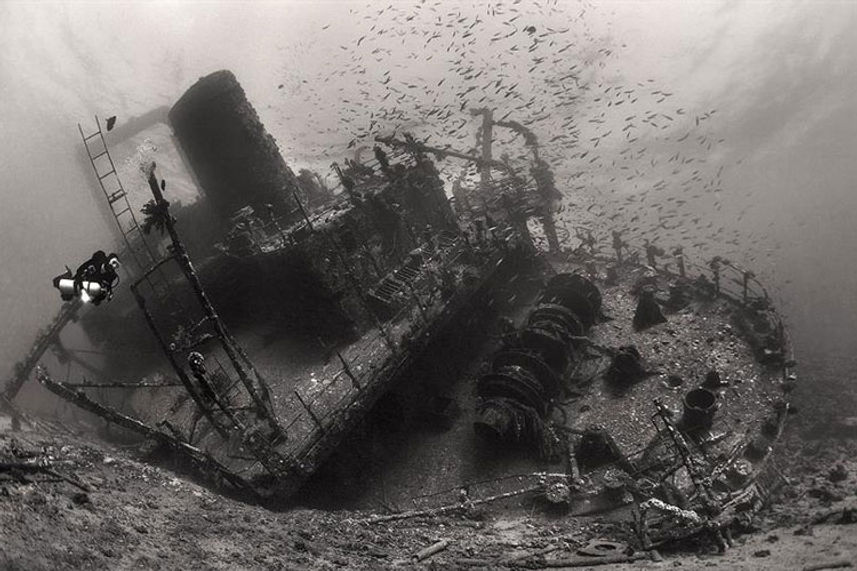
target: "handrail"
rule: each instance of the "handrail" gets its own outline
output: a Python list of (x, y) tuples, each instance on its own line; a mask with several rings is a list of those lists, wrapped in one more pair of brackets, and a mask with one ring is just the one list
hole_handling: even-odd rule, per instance
[[(673, 256), (665, 255), (658, 256), (660, 260), (673, 259), (675, 263), (670, 262), (650, 268), (657, 273), (672, 279), (681, 278), (691, 281), (703, 278), (711, 283), (716, 296), (743, 307), (748, 307), (760, 299), (776, 321), (776, 327), (781, 331), (782, 359), (779, 364), (783, 380), (792, 376), (791, 370), (794, 366), (793, 355), (793, 348), (781, 316), (770, 303), (770, 294), (755, 273), (721, 256), (715, 256), (709, 260), (700, 262), (694, 260), (684, 253), (684, 247), (673, 252)], [(619, 263), (615, 250), (613, 254), (596, 253), (594, 246), (588, 253), (583, 250), (586, 245), (580, 245), (577, 251), (584, 251), (583, 262), (586, 255), (591, 259), (607, 263)], [(638, 256), (641, 251), (645, 258), (645, 245), (623, 242), (623, 260)], [(684, 276), (671, 269), (674, 265), (680, 268), (684, 265)]]

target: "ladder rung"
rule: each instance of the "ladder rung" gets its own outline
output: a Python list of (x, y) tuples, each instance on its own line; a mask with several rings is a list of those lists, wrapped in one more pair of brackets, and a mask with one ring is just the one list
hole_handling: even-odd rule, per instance
[(91, 160), (95, 161), (97, 159), (109, 153), (108, 152), (105, 148), (105, 150), (98, 154), (94, 156), (91, 156)]
[(131, 210), (130, 206), (118, 212), (114, 212), (114, 216), (117, 218), (121, 215)]
[(99, 181), (103, 180), (105, 178), (110, 175), (115, 173), (116, 172), (115, 169), (111, 168), (111, 170), (102, 175), (99, 175), (98, 177)]
[(100, 134), (102, 132), (99, 130), (92, 134), (84, 137), (84, 141), (87, 141), (92, 138)]
[(109, 195), (108, 198), (109, 203), (112, 204), (117, 201), (124, 197), (126, 195), (125, 191), (121, 189)]

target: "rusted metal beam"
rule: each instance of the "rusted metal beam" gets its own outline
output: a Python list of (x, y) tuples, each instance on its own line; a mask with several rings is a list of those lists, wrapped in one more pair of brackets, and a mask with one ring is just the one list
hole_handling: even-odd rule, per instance
[(77, 388), (124, 388), (128, 389), (143, 388), (176, 387), (183, 386), (183, 384), (179, 382), (167, 383), (155, 383), (145, 382), (133, 383), (111, 382), (104, 382), (100, 383), (96, 382), (87, 382), (84, 378), (84, 382), (78, 383), (68, 383), (68, 385)]
[(36, 372), (38, 381), (51, 392), (83, 409), (122, 427), (172, 447), (183, 454), (204, 470), (212, 470), (238, 488), (255, 493), (251, 485), (245, 480), (231, 471), (206, 452), (174, 437), (158, 430), (138, 420), (122, 414), (98, 403), (87, 397), (83, 391), (74, 389), (72, 385), (53, 380), (43, 367), (37, 367)]
[[(259, 413), (275, 431), (280, 432), (280, 428), (268, 397), (270, 391), (246, 355), (228, 331), (207, 296), (195, 271), (185, 248), (175, 228), (173, 219), (169, 212), (169, 202), (164, 199), (159, 183), (155, 175), (155, 164), (152, 163), (147, 179), (156, 204), (165, 211), (164, 225), (171, 240), (173, 253), (181, 269), (189, 283), (200, 305), (212, 324), (221, 342), (222, 347), (257, 408)], [(255, 383), (248, 373), (247, 367), (254, 373)], [(260, 396), (260, 390), (265, 394), (266, 398)]]
[(313, 420), (322, 431), (324, 431), (324, 426), (320, 420), (306, 402), (297, 390), (298, 389), (294, 389), (294, 394), (300, 403), (308, 413)]
[(63, 305), (60, 311), (46, 330), (40, 332), (30, 351), (24, 359), (16, 364), (14, 368), (14, 376), (8, 380), (2, 394), (5, 400), (12, 402), (43, 355), (58, 338), (59, 333), (69, 322), (75, 318), (82, 304), (78, 298)]
[(199, 409), (211, 424), (225, 440), (228, 440), (228, 435), (225, 429), (217, 422), (211, 409), (196, 389), (185, 371), (177, 362), (173, 351), (171, 351), (168, 344), (161, 334), (153, 317), (146, 305), (146, 301), (136, 288), (137, 284), (132, 284), (130, 288), (140, 308), (149, 327), (162, 351), (178, 376), (181, 383)]
[(353, 373), (350, 366), (343, 356), (339, 351), (335, 351), (340, 361), (343, 366), (344, 373), (348, 376), (352, 383), (355, 389), (360, 390), (361, 388), (360, 384), (356, 377)]

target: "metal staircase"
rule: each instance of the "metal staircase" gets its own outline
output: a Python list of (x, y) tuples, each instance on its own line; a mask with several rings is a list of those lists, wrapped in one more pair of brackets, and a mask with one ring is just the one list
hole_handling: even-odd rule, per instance
[[(411, 294), (417, 282), (424, 273), (426, 262), (423, 252), (413, 251), (403, 265), (387, 275), (369, 292), (370, 296), (388, 306), (398, 305), (400, 299)], [(432, 255), (441, 261), (445, 261), (449, 254), (459, 243), (458, 237), (454, 233), (447, 231), (442, 231), (436, 237), (436, 248)]]
[(416, 281), (422, 273), (423, 265), (423, 261), (420, 255), (412, 253), (403, 265), (383, 278), (376, 287), (370, 291), (370, 295), (383, 303), (387, 305), (397, 305), (397, 297), (410, 291)]

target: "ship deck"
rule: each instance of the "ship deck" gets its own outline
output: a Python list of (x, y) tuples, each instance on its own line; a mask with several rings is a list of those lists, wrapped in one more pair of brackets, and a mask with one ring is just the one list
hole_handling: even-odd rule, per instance
[[(285, 337), (269, 339), (255, 331), (237, 331), (236, 335), (269, 388), (272, 411), (285, 437), (277, 442), (271, 451), (282, 460), (283, 470), (273, 478), (269, 470), (237, 439), (227, 442), (205, 422), (201, 423), (195, 405), (188, 399), (175, 410), (168, 412), (167, 407), (176, 405), (165, 397), (160, 406), (148, 406), (149, 421), (160, 415), (168, 416), (172, 424), (185, 434), (194, 434), (194, 424), (200, 424), (192, 444), (206, 451), (231, 471), (251, 482), (261, 482), (256, 488), (264, 494), (290, 495), (338, 445), (421, 352), (447, 328), (458, 319), (467, 317), (467, 307), (492, 288), (515, 258), (514, 252), (500, 249), (487, 251), (485, 257), (467, 256), (452, 265), (462, 286), (447, 300), (437, 292), (433, 295), (420, 294), (421, 307), (407, 306), (378, 326), (365, 330), (355, 339), (328, 347), (316, 346), (312, 352), (304, 350)], [(233, 381), (232, 387), (222, 396), (239, 410), (239, 419), (246, 423), (253, 423), (252, 404), (238, 381)], [(247, 428), (250, 433), (256, 428), (251, 424)], [(170, 391), (180, 397), (180, 389)]]
[[(690, 498), (695, 492), (693, 483), (653, 421), (655, 398), (675, 412), (674, 420), (681, 418), (683, 395), (702, 384), (711, 368), (718, 371), (724, 384), (715, 390), (718, 402), (712, 425), (693, 446), (708, 461), (707, 468), (726, 482), (726, 474), (743, 462), (747, 476), (762, 469), (766, 453), (748, 462), (743, 452), (772, 419), (782, 420), (776, 409), (784, 401), (782, 368), (759, 364), (751, 346), (733, 322), (743, 305), (728, 296), (696, 296), (682, 311), (665, 311), (668, 322), (635, 332), (632, 322), (638, 298), (630, 291), (641, 277), (653, 274), (644, 266), (627, 264), (620, 268), (618, 281), (612, 285), (605, 284), (606, 268), (614, 262), (598, 260), (595, 281), (602, 293), (604, 319), (590, 329), (588, 356), (578, 369), (568, 372), (564, 382), (569, 392), (556, 404), (551, 419), (568, 433), (568, 456), (553, 464), (539, 458), (536, 447), (489, 450), (472, 432), (476, 416), (474, 382), (481, 364), (498, 346), (497, 338), (487, 338), (446, 392), (460, 403), (461, 413), (445, 431), (417, 430), (412, 434), (389, 437), (393, 451), (387, 451), (372, 476), (376, 483), (364, 482), (351, 504), (366, 509), (381, 505), (414, 506), (423, 509), (455, 504), (462, 486), (469, 488), (472, 500), (508, 492), (539, 481), (528, 474), (560, 473), (578, 474), (569, 501), (570, 512), (579, 516), (607, 511), (627, 505), (631, 496), (610, 497), (609, 488), (618, 482), (631, 483), (642, 478), (663, 479)], [(595, 425), (604, 428), (616, 444), (621, 459), (590, 466), (571, 466), (579, 436)], [(502, 287), (506, 302), (500, 313), (520, 328), (535, 303), (540, 289), (533, 284), (545, 278), (533, 273)], [(633, 344), (639, 351), (649, 375), (619, 391), (605, 376), (614, 349)], [(564, 258), (551, 261), (555, 272), (585, 272), (585, 262)], [(662, 294), (678, 277), (658, 271), (655, 285)], [(671, 465), (657, 473), (650, 468), (655, 459)], [(519, 505), (530, 506), (511, 499), (503, 504), (505, 509)], [(720, 486), (726, 496), (739, 486)], [(497, 330), (491, 323), (484, 328)]]

